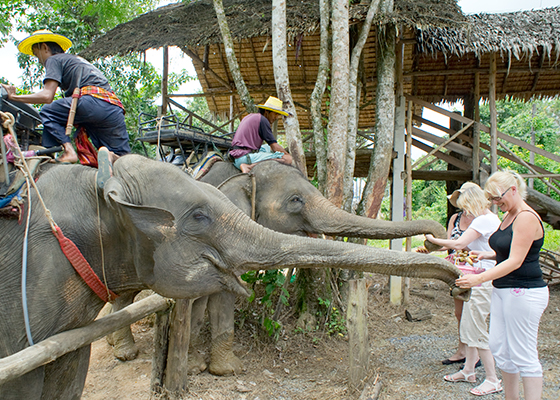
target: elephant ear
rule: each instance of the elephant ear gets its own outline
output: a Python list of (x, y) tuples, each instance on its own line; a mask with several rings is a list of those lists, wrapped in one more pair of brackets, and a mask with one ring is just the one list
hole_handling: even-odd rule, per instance
[(156, 207), (132, 204), (126, 200), (126, 195), (125, 188), (120, 179), (113, 177), (106, 182), (104, 192), (105, 200), (118, 212), (121, 217), (125, 217), (124, 221), (128, 221), (132, 226), (137, 229), (152, 240), (157, 242), (161, 242), (167, 238), (175, 235), (174, 222), (175, 218), (171, 212)]
[(113, 177), (106, 182), (104, 189), (104, 196), (106, 201), (117, 214), (121, 223), (121, 229), (132, 239), (134, 264), (139, 278), (144, 283), (149, 286), (154, 280), (153, 276), (154, 260), (153, 255), (158, 245), (167, 239), (174, 237), (176, 233), (173, 214), (166, 210), (150, 206), (138, 205), (132, 204), (126, 200), (126, 190), (120, 179)]
[(250, 216), (252, 208), (251, 206), (252, 188), (252, 179), (250, 174), (240, 174), (232, 177), (221, 184), (218, 188), (224, 195), (246, 214)]

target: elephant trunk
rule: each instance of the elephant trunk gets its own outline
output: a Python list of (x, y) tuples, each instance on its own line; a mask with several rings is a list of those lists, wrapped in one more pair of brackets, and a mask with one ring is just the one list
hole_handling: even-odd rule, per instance
[[(445, 260), (440, 258), (422, 254), (387, 250), (349, 243), (293, 236), (274, 232), (248, 221), (245, 233), (259, 240), (243, 240), (242, 243), (252, 243), (241, 249), (242, 253), (237, 253), (238, 260), (230, 259), (236, 267), (235, 273), (239, 275), (249, 270), (267, 270), (281, 268), (339, 268), (357, 270), (367, 272), (410, 277), (435, 279), (443, 281), (451, 287), (455, 287), (455, 281), (461, 274), (457, 268)], [(241, 235), (240, 225), (238, 224), (238, 233)]]
[(338, 208), (324, 198), (317, 198), (310, 202), (306, 206), (307, 221), (310, 221), (314, 228), (327, 235), (357, 237), (372, 239), (392, 239), (408, 237), (420, 234), (425, 234), (429, 233), (439, 238), (447, 238), (446, 230), (442, 225), (435, 221), (429, 220), (422, 220), (395, 222), (369, 218), (355, 215)]

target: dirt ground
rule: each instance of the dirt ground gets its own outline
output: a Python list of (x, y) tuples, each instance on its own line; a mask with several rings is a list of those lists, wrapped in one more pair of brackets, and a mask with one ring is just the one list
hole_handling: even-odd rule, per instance
[[(369, 291), (369, 331), (371, 347), (370, 372), (367, 380), (371, 389), (363, 394), (364, 400), (373, 393), (375, 382), (380, 389), (379, 399), (474, 399), (467, 391), (475, 385), (467, 383), (450, 383), (443, 380), (443, 375), (455, 372), (459, 366), (443, 366), (440, 361), (451, 355), (457, 342), (456, 323), (453, 313), (453, 301), (446, 286), (442, 283), (427, 280), (413, 279), (409, 306), (394, 306), (389, 303), (386, 277), (373, 275)], [(299, 400), (360, 399), (361, 392), (349, 393), (347, 382), (348, 373), (347, 338), (336, 335), (330, 337), (322, 332), (306, 333), (295, 333), (295, 321), (291, 320), (286, 309), (285, 329), (278, 342), (274, 343), (257, 332), (254, 325), (245, 323), (242, 328), (236, 327), (236, 340), (235, 353), (242, 359), (246, 370), (238, 376), (216, 377), (206, 372), (188, 378), (189, 392), (181, 398), (188, 400)], [(149, 393), (153, 336), (150, 320), (146, 319), (133, 326), (133, 331), (140, 348), (140, 356), (134, 361), (122, 362), (113, 358), (110, 347), (103, 338), (93, 344), (89, 372), (82, 400), (146, 400), (156, 398)], [(539, 341), (540, 358), (544, 369), (544, 400), (556, 400), (560, 398), (560, 284), (550, 286), (550, 303), (541, 321)], [(417, 322), (409, 322), (405, 317), (405, 310), (412, 311), (425, 308), (431, 312), (433, 318)], [(477, 370), (477, 385), (484, 379), (483, 367)], [(486, 399), (504, 399), (503, 393), (485, 396)]]

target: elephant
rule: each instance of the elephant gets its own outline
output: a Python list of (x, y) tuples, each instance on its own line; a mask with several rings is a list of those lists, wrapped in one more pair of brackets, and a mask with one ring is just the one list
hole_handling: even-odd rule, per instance
[[(300, 171), (293, 167), (272, 160), (255, 164), (250, 174), (242, 174), (229, 162), (217, 162), (201, 180), (219, 188), (232, 202), (248, 215), (252, 214), (253, 181), (255, 185), (255, 219), (259, 224), (279, 232), (301, 236), (316, 234), (384, 239), (399, 238), (425, 233), (431, 233), (435, 236), (446, 238), (445, 228), (435, 221), (425, 220), (406, 222), (394, 222), (361, 217), (346, 212), (338, 208), (325, 198), (306, 178)], [(212, 374), (223, 375), (240, 372), (243, 363), (233, 354), (235, 296), (230, 292), (220, 292), (207, 297), (198, 298), (193, 304), (191, 323), (191, 349), (189, 357), (189, 369), (191, 373), (198, 373), (208, 368), (204, 357), (196, 350), (200, 343), (199, 333), (203, 324), (204, 316), (207, 306), (210, 319), (212, 335), (209, 370)], [(112, 340), (115, 356), (122, 360), (133, 359), (138, 351), (134, 343), (130, 329), (126, 328), (116, 333)], [(132, 299), (123, 299), (117, 309), (128, 305)]]
[[(57, 227), (76, 245), (95, 273), (116, 295), (148, 288), (168, 298), (195, 298), (223, 291), (247, 295), (238, 277), (247, 270), (265, 270), (283, 267), (309, 268), (313, 267), (342, 268), (387, 274), (439, 279), (453, 287), (461, 272), (447, 261), (428, 255), (381, 250), (347, 243), (297, 237), (273, 231), (254, 222), (215, 187), (195, 180), (174, 166), (135, 155), (125, 155), (113, 164), (113, 176), (104, 183), (103, 190), (96, 187), (96, 169), (78, 165), (56, 165), (43, 171), (36, 184), (42, 200), (49, 213), (42, 209), (35, 189), (29, 191), (31, 210), (29, 228), (13, 219), (0, 219), (0, 247), (2, 251), (0, 302), (0, 357), (11, 355), (28, 346), (23, 314), (22, 283), (22, 242), (28, 237), (25, 287), (31, 337), (34, 343), (66, 330), (87, 325), (97, 316), (105, 303), (75, 271), (63, 252), (52, 230)], [(68, 399), (80, 398), (88, 368), (90, 349), (88, 345), (0, 386), (0, 398), (5, 400)]]

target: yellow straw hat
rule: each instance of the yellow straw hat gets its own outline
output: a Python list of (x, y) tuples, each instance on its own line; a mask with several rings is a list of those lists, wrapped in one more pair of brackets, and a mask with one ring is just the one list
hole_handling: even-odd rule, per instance
[(281, 100), (275, 97), (271, 96), (270, 96), (264, 104), (260, 104), (256, 106), (256, 107), (272, 111), (285, 116), (289, 116), (291, 114), (290, 113), (282, 109), (283, 104)]
[(22, 40), (18, 45), (18, 50), (24, 54), (33, 55), (32, 48), (34, 44), (46, 42), (53, 42), (59, 44), (64, 51), (68, 50), (72, 45), (72, 41), (66, 37), (58, 34), (55, 34), (48, 30), (44, 29), (35, 31), (32, 35)]

